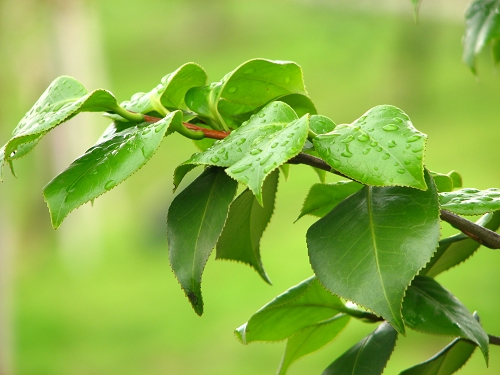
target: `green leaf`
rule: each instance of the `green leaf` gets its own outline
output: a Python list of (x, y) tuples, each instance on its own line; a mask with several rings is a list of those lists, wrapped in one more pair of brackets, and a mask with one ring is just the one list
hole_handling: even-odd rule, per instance
[(449, 175), (430, 171), (431, 175), (437, 188), (438, 192), (448, 192), (452, 191), (454, 187), (453, 180)]
[(335, 375), (339, 374), (360, 375), (381, 375), (395, 347), (397, 336), (397, 332), (387, 323), (381, 323), (377, 329), (339, 357), (325, 369), (322, 375)]
[(335, 169), (348, 177), (367, 185), (380, 186), (391, 186), (396, 185), (413, 187), (423, 190), (427, 189), (423, 172), (423, 160), (426, 136), (414, 128), (407, 115), (398, 108), (387, 105), (383, 105), (372, 108), (361, 117), (349, 125), (337, 125), (333, 131), (325, 134), (320, 134), (312, 139), (319, 156)]
[(178, 111), (170, 114), (165, 118), (154, 124), (145, 123), (122, 132), (114, 134), (112, 138), (89, 149), (66, 169), (46, 185), (43, 192), (51, 214), (52, 224), (56, 229), (71, 211), (83, 204), (96, 198), (116, 186), (141, 168), (154, 154), (164, 137), (172, 121), (182, 121), (182, 114)]
[[(481, 245), (464, 234), (458, 234), (451, 237), (441, 240), (437, 251), (426, 266), (419, 274), (423, 276), (434, 277), (442, 272), (451, 268), (469, 258)], [(496, 212), (484, 215), (475, 223), (493, 231), (497, 231), (500, 226), (500, 211), (496, 211)]]
[(323, 217), (342, 201), (349, 196), (355, 193), (361, 189), (364, 186), (354, 181), (342, 181), (337, 183), (325, 184), (314, 184), (309, 191), (304, 203), (300, 214), (297, 220), (303, 216), (309, 214), (319, 217)]
[(185, 176), (192, 170), (198, 166), (199, 165), (191, 164), (181, 164), (174, 170), (173, 183), (174, 185), (173, 192), (175, 192), (179, 186)]
[(307, 137), (309, 120), (308, 115), (298, 119), (295, 113), (287, 104), (280, 102), (273, 102), (265, 107), (257, 114), (239, 128), (231, 132), (229, 136), (222, 140), (215, 142), (213, 146), (201, 153), (196, 154), (184, 164), (203, 164), (227, 167), (226, 173), (241, 183), (249, 187), (256, 197), (258, 201), (262, 206), (262, 185), (265, 178), (275, 169), (299, 153), (304, 145)]
[(324, 134), (332, 132), (335, 129), (336, 125), (332, 120), (325, 116), (319, 115), (313, 115), (310, 119), (310, 128), (314, 133), (319, 134)]
[(286, 339), (302, 329), (337, 315), (344, 306), (339, 298), (326, 291), (319, 283), (314, 276), (302, 282), (296, 286), (291, 288), (260, 309), (251, 317), (247, 323), (236, 329), (235, 333), (242, 343), (247, 344), (254, 341), (277, 341)]
[(285, 352), (278, 370), (277, 375), (285, 375), (289, 367), (293, 362), (306, 355), (318, 350), (336, 338), (338, 334), (342, 331), (349, 321), (350, 319), (349, 315), (339, 314), (334, 317), (325, 321), (307, 327), (290, 337), (287, 341)]
[(13, 136), (4, 147), (4, 155), (2, 164), (11, 160), (20, 158), (25, 155), (34, 148), (40, 139), (49, 131), (58, 125), (68, 120), (80, 112), (88, 112), (105, 111), (114, 109), (117, 105), (115, 97), (109, 92), (101, 89), (88, 93), (84, 86), (78, 81), (70, 77), (62, 76), (54, 80), (34, 105), (22, 119), (14, 130)]
[(439, 211), (436, 188), (429, 174), (426, 171), (426, 182), (429, 187), (427, 191), (401, 187), (365, 187), (338, 204), (331, 212), (311, 226), (307, 233), (307, 241), (311, 265), (320, 282), (331, 292), (366, 308), (390, 322), (400, 333), (404, 333), (404, 325), (401, 315), (401, 306), (405, 290), (419, 270), (427, 263), (437, 247), (440, 232)]
[(462, 58), (464, 62), (471, 70), (474, 74), (476, 73), (475, 62), (475, 56), (480, 53), (485, 46), (490, 43), (497, 42), (500, 37), (500, 0), (474, 0), (469, 6), (465, 13), (466, 24), (465, 33), (463, 39), (463, 54)]
[(418, 12), (420, 4), (420, 0), (411, 0), (411, 1), (413, 8), (413, 12), (415, 21), (417, 21), (418, 17)]
[(231, 204), (227, 220), (216, 247), (216, 258), (239, 261), (248, 264), (254, 268), (267, 283), (271, 283), (263, 267), (260, 254), (260, 240), (264, 231), (270, 220), (273, 213), (276, 193), (278, 184), (279, 170), (276, 170), (269, 175), (264, 183), (263, 190), (263, 206), (260, 206), (256, 199), (250, 190), (246, 190)]
[[(164, 117), (169, 111), (178, 109), (186, 111), (188, 110), (185, 100), (185, 96), (187, 91), (192, 88), (205, 85), (207, 77), (205, 71), (198, 65), (194, 63), (188, 63), (183, 65), (173, 72), (163, 77), (158, 85), (148, 93), (137, 93), (133, 95), (130, 101), (125, 101), (120, 104), (129, 111), (146, 114), (157, 114)], [(124, 118), (113, 116), (107, 116), (119, 120)]]
[(462, 188), (462, 179), (461, 175), (458, 172), (454, 171), (450, 171), (447, 175), (452, 179), (453, 183), (453, 188), (456, 189)]
[(279, 100), (287, 104), (296, 112), (299, 117), (301, 117), (307, 114), (314, 115), (318, 112), (317, 111), (313, 103), (310, 98), (304, 95), (300, 94), (292, 94), (282, 97), (280, 97)]
[(196, 313), (201, 316), (203, 312), (203, 304), (201, 292), (201, 281), (203, 270), (212, 250), (215, 246), (222, 230), (228, 214), (230, 204), (236, 194), (237, 183), (226, 175), (222, 168), (207, 168), (204, 172), (178, 195), (174, 199), (168, 211), (167, 218), (167, 236), (170, 262), (173, 270), (182, 288), (185, 292)]
[(444, 192), (439, 194), (440, 202), (442, 208), (460, 215), (481, 215), (490, 212), (496, 211), (500, 209), (500, 189), (496, 188), (490, 188), (486, 190), (482, 190), (468, 188), (450, 192)]
[(408, 289), (403, 304), (403, 315), (406, 325), (412, 329), (429, 334), (459, 337), (470, 340), (477, 344), (480, 348), (487, 363), (488, 359), (489, 340), (488, 336), (477, 320), (472, 316), (464, 305), (459, 302), (456, 298), (433, 279), (428, 277), (417, 276)]
[(400, 373), (400, 375), (450, 375), (462, 368), (474, 352), (476, 345), (473, 344), (466, 340), (460, 339), (455, 339), (441, 351), (431, 358)]
[[(197, 113), (216, 129), (234, 129), (240, 126), (242, 122), (248, 119), (253, 112), (271, 101), (293, 94), (307, 95), (304, 85), (301, 67), (292, 62), (255, 59), (244, 63), (228, 74), (220, 81), (207, 86), (189, 90), (186, 96), (186, 102), (190, 109)], [(299, 108), (304, 108), (309, 112), (314, 106), (304, 98), (290, 98), (284, 100), (290, 100)]]

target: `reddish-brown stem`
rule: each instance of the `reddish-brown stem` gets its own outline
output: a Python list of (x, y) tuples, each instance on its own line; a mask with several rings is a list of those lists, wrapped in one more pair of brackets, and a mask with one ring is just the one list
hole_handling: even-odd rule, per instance
[[(198, 131), (202, 131), (205, 135), (205, 137), (215, 139), (223, 139), (228, 136), (231, 132), (212, 130), (214, 129), (209, 129), (192, 124), (187, 122), (183, 122), (183, 125), (187, 128), (191, 130)], [(161, 118), (154, 117), (152, 116), (144, 115), (144, 120), (147, 122), (153, 123), (157, 122), (161, 120)]]

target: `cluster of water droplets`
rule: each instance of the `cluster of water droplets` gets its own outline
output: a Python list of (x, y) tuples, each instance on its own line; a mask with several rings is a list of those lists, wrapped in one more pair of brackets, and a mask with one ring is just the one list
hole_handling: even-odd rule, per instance
[(475, 206), (480, 207), (486, 205), (496, 209), (500, 209), (500, 189), (496, 188), (490, 188), (486, 190), (480, 190), (472, 188), (467, 188), (452, 192), (440, 193), (442, 207), (453, 206), (471, 206), (472, 210)]

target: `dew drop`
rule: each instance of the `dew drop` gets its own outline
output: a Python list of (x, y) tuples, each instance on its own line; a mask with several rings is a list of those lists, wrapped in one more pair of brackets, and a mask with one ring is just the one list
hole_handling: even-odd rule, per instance
[(397, 169), (397, 173), (402, 174), (403, 174), (407, 171), (406, 170), (402, 168), (398, 168), (400, 169)]
[(394, 180), (395, 179), (391, 178), (388, 180), (392, 183)]
[(231, 93), (235, 93), (237, 90), (237, 88), (233, 86), (233, 87), (228, 88), (228, 92)]
[(280, 105), (277, 103), (276, 103), (272, 106), (276, 108)]
[(347, 147), (346, 148), (341, 154), (343, 156), (347, 158), (349, 158), (353, 156), (353, 155), (349, 150)]
[(239, 173), (243, 172), (248, 169), (252, 166), (251, 162), (250, 164), (246, 164), (242, 166), (235, 168), (232, 169), (232, 172), (235, 173)]
[(358, 122), (362, 122), (365, 121), (365, 120), (367, 116), (363, 116), (359, 118), (358, 121)]
[(275, 142), (271, 144), (271, 148), (275, 148), (280, 144), (277, 142)]
[(262, 149), (256, 148), (254, 150), (253, 148), (250, 152), (251, 155), (256, 155), (261, 153), (262, 151)]
[(288, 155), (294, 155), (298, 153), (299, 152), (299, 148), (293, 147), (292, 147), (290, 148), (286, 151), (287, 156)]
[(413, 135), (411, 136), (407, 139), (407, 143), (408, 142), (410, 143), (415, 142), (421, 139), (421, 136), (417, 135)]
[[(269, 154), (263, 158), (260, 162), (261, 167), (262, 166), (271, 158), (272, 154)], [(265, 173), (267, 173), (266, 171)]]
[(246, 139), (245, 138), (241, 138), (237, 140), (236, 143), (237, 145), (241, 145), (246, 142)]
[(115, 186), (115, 182), (113, 180), (109, 180), (104, 186), (105, 189), (108, 190), (109, 190)]
[(155, 127), (155, 133), (159, 133), (160, 132), (164, 129), (164, 125), (159, 125)]
[(269, 165), (264, 168), (263, 172), (266, 174), (268, 173), (275, 168), (276, 168), (276, 164), (274, 163), (273, 163)]
[(215, 156), (211, 157), (210, 160), (214, 163), (216, 163), (220, 160), (219, 157)]
[(285, 77), (284, 81), (286, 84), (290, 83), (291, 80), (290, 77), (286, 76), (288, 77)]
[(371, 150), (371, 148), (368, 148), (364, 149), (362, 153), (364, 154), (362, 155), (367, 155)]
[(340, 160), (337, 159), (332, 157), (332, 158), (328, 160), (332, 163), (329, 164), (331, 165), (335, 168), (338, 168), (341, 164)]
[(358, 135), (357, 137), (358, 141), (362, 142), (366, 142), (371, 138), (368, 135), (363, 133), (363, 134)]
[(380, 152), (383, 150), (382, 147), (378, 146), (380, 147), (377, 147), (376, 146), (375, 151)]
[(400, 128), (397, 125), (393, 124), (388, 124), (382, 127), (384, 131), (388, 132), (392, 132), (397, 130)]
[(396, 142), (392, 140), (388, 143), (388, 147), (390, 148), (394, 148), (396, 146)]
[(373, 140), (370, 144), (370, 146), (374, 147), (378, 145), (378, 142), (374, 141)]
[(242, 152), (242, 149), (239, 147), (237, 147), (236, 150), (238, 152)]
[(406, 165), (410, 165), (411, 163), (411, 161), (409, 160), (405, 160), (404, 163)]
[(378, 171), (379, 169), (376, 165), (374, 168), (375, 171)]
[(151, 128), (149, 127), (145, 127), (142, 131), (142, 133), (143, 135), (148, 134), (151, 130)]
[(261, 118), (265, 117), (265, 113), (260, 113), (259, 116), (259, 118)]
[(400, 124), (403, 123), (403, 119), (399, 118), (395, 118), (393, 119), (394, 121), (395, 122)]
[(422, 151), (423, 149), (423, 147), (418, 147), (414, 149), (412, 149), (413, 154), (414, 153), (418, 153)]
[(286, 146), (289, 142), (290, 141), (286, 141), (286, 140), (282, 142), (281, 145), (282, 147)]
[(382, 155), (382, 159), (385, 160), (389, 159), (390, 158), (390, 154), (389, 153), (385, 153)]
[(118, 154), (118, 150), (114, 150), (111, 152), (111, 156), (116, 156)]
[(255, 71), (254, 70), (253, 68), (250, 68), (246, 70), (242, 73), (246, 75), (251, 74)]
[(406, 149), (409, 149), (411, 146), (411, 144), (407, 144), (406, 147)]
[(228, 160), (228, 152), (227, 152), (221, 157), (225, 160)]
[(349, 135), (347, 136), (340, 141), (342, 143), (348, 143), (354, 140), (354, 137), (351, 135)]
[(262, 119), (261, 122), (262, 123), (266, 123), (267, 120), (266, 119)]
[(489, 202), (495, 200), (491, 197), (487, 196), (484, 196), (480, 198), (483, 202), (484, 201)]
[(227, 150), (223, 147), (217, 151), (218, 154), (222, 154)]

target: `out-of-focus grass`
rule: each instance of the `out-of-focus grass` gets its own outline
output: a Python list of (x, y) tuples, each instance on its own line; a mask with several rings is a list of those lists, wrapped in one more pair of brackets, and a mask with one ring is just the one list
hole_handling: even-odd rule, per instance
[[(97, 374), (199, 374), (208, 375), (273, 373), (278, 364), (284, 344), (255, 344), (245, 347), (235, 340), (232, 331), (271, 298), (311, 275), (304, 234), (314, 219), (307, 217), (292, 225), (311, 182), (316, 182), (314, 173), (304, 166), (292, 166), (289, 182), (282, 180), (275, 214), (262, 242), (262, 257), (274, 286), (265, 285), (254, 271), (240, 264), (209, 260), (203, 279), (205, 313), (201, 319), (194, 314), (169, 268), (164, 226), (167, 207), (173, 198), (171, 176), (175, 166), (195, 151), (190, 142), (171, 135), (151, 162), (126, 182), (95, 202), (106, 234), (101, 252), (85, 248), (85, 243), (61, 250), (48, 228), (49, 216), (37, 217), (37, 241), (28, 241), (17, 256), (16, 293), (16, 368), (20, 375)], [(466, 186), (482, 188), (500, 185), (497, 163), (500, 134), (498, 127), (500, 89), (489, 62), (480, 61), (481, 83), (477, 82), (460, 62), (462, 25), (422, 18), (419, 27), (414, 25), (411, 17), (353, 12), (346, 9), (286, 1), (147, 1), (122, 3), (115, 0), (99, 2), (112, 91), (123, 101), (136, 91), (146, 91), (155, 86), (161, 77), (189, 60), (205, 66), (211, 80), (216, 80), (245, 60), (256, 57), (297, 61), (303, 67), (308, 90), (319, 111), (339, 123), (352, 121), (377, 104), (394, 104), (407, 112), (417, 128), (429, 135), (426, 163), (430, 169), (443, 172), (456, 169), (463, 173)], [(489, 333), (500, 333), (495, 295), (500, 285), (497, 269), (498, 255), (483, 248), (470, 262), (437, 278), (472, 310), (477, 308)], [(335, 358), (374, 327), (353, 322), (336, 342), (292, 366), (290, 374), (318, 374)], [(411, 333), (402, 338), (386, 372), (390, 375), (434, 354), (450, 340)], [(496, 373), (500, 372), (500, 351), (493, 346), (488, 372), (478, 352), (461, 374)], [(29, 164), (42, 157), (36, 152), (18, 163), (21, 179), (16, 181), (29, 201), (39, 193), (31, 193)], [(70, 214), (81, 216), (82, 208)]]

